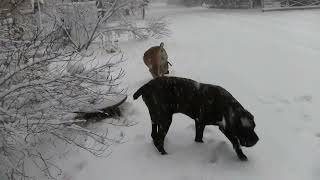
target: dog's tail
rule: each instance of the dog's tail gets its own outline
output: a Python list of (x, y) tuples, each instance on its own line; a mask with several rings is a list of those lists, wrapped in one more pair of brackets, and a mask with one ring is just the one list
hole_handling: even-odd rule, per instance
[(145, 93), (146, 88), (148, 84), (146, 84), (144, 85), (137, 90), (133, 95), (133, 99), (135, 100)]

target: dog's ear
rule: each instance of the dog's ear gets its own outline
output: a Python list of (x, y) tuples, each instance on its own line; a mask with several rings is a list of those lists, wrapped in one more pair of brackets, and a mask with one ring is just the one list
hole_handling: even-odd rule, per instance
[(163, 48), (164, 47), (164, 43), (162, 41), (160, 44), (160, 48)]
[(250, 128), (254, 125), (250, 122), (252, 121), (250, 120), (246, 117), (242, 117), (240, 118), (241, 124), (242, 126), (248, 128)]
[(241, 117), (240, 116), (240, 121), (242, 126), (248, 128), (254, 128), (255, 126), (254, 120), (254, 116), (249, 112), (246, 110), (244, 110)]

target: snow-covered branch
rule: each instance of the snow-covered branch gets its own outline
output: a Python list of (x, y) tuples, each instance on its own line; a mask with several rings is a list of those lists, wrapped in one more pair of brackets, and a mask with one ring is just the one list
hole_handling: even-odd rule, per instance
[[(90, 105), (96, 101), (106, 99), (111, 95), (122, 93), (123, 89), (119, 88), (121, 78), (125, 75), (120, 64), (124, 61), (122, 53), (111, 55), (106, 54), (107, 59), (103, 61), (95, 60), (96, 53), (90, 49), (97, 31), (89, 27), (86, 23), (80, 22), (77, 30), (85, 32), (89, 38), (82, 42), (86, 48), (80, 48), (75, 40), (70, 43), (66, 43), (64, 37), (67, 27), (60, 22), (58, 17), (50, 16), (51, 25), (43, 25), (44, 29), (32, 25), (24, 18), (30, 18), (17, 13), (15, 23), (0, 27), (0, 105), (0, 178), (5, 176), (10, 180), (39, 178), (28, 173), (25, 167), (37, 167), (47, 178), (54, 179), (61, 174), (61, 170), (56, 165), (54, 160), (55, 148), (62, 146), (68, 148), (77, 147), (100, 157), (112, 144), (120, 142), (122, 137), (117, 138), (109, 137), (108, 133), (101, 134), (79, 126), (84, 120), (75, 120), (67, 117), (82, 106)], [(122, 6), (118, 1), (114, 1), (116, 4), (111, 12)], [(69, 38), (73, 38), (71, 34), (67, 33)], [(107, 19), (102, 17), (100, 21)]]

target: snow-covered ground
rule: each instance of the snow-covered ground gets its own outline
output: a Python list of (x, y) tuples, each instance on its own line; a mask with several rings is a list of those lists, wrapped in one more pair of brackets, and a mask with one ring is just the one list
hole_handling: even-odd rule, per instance
[[(139, 123), (133, 127), (121, 128), (126, 134), (126, 143), (114, 146), (110, 155), (106, 158), (95, 158), (87, 154), (81, 154), (68, 161), (64, 180), (193, 180), (197, 179), (206, 180), (220, 179), (227, 180), (231, 179), (256, 180), (316, 180), (320, 179), (320, 104), (320, 76), (319, 72), (320, 62), (320, 10), (312, 10), (262, 13), (258, 10), (223, 10), (200, 8), (165, 7), (158, 4), (149, 9), (146, 16), (165, 16), (170, 24), (171, 36), (166, 38), (157, 40), (122, 42), (121, 46), (126, 55), (125, 68), (127, 75), (123, 83), (128, 86), (129, 97), (127, 104), (130, 108), (126, 112), (127, 118)], [(172, 65), (171, 75), (191, 78), (202, 82), (221, 85), (231, 92), (239, 101), (245, 107), (255, 115), (256, 131), (261, 139), (253, 148), (243, 148), (245, 154), (249, 157), (249, 162), (240, 162), (227, 139), (214, 127), (206, 128), (204, 138), (205, 143), (199, 144), (194, 142), (194, 123), (192, 119), (180, 114), (175, 115), (173, 123), (166, 138), (165, 147), (169, 154), (165, 156), (160, 155), (154, 147), (150, 136), (151, 130), (150, 118), (146, 107), (141, 98), (136, 101), (132, 101), (132, 95), (141, 85), (150, 80), (151, 76), (142, 60), (143, 52), (151, 46), (158, 45), (163, 40)]]

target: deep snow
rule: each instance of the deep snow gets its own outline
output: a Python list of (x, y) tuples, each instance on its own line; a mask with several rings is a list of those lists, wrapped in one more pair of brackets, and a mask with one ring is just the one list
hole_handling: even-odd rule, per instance
[[(128, 128), (115, 127), (124, 131), (127, 139), (125, 143), (114, 146), (111, 153), (107, 158), (97, 159), (88, 154), (82, 153), (66, 160), (65, 164), (67, 172), (63, 175), (65, 180), (177, 180), (212, 179), (275, 180), (281, 179), (296, 180), (320, 180), (320, 117), (319, 106), (320, 78), (319, 74), (320, 56), (320, 10), (276, 12), (263, 13), (258, 10), (223, 10), (200, 8), (167, 7), (157, 4), (149, 9), (147, 16), (165, 16), (170, 24), (169, 28), (172, 32), (170, 37), (158, 40), (121, 42), (121, 46), (126, 55), (125, 68), (127, 75), (123, 83), (128, 86), (127, 118), (139, 124)], [(144, 51), (151, 46), (158, 45), (162, 40), (165, 44), (165, 48), (172, 64), (171, 75), (185, 77), (207, 83), (222, 85), (237, 98), (241, 104), (254, 114), (257, 126), (256, 131), (261, 139), (253, 148), (243, 148), (245, 154), (249, 157), (249, 162), (240, 162), (227, 139), (214, 127), (206, 128), (204, 138), (205, 144), (194, 143), (194, 122), (186, 116), (179, 114), (175, 115), (173, 123), (166, 138), (165, 147), (169, 155), (161, 156), (153, 146), (150, 135), (151, 131), (151, 125), (148, 112), (141, 98), (136, 101), (132, 101), (132, 95), (136, 89), (152, 78), (143, 62), (142, 58)]]

